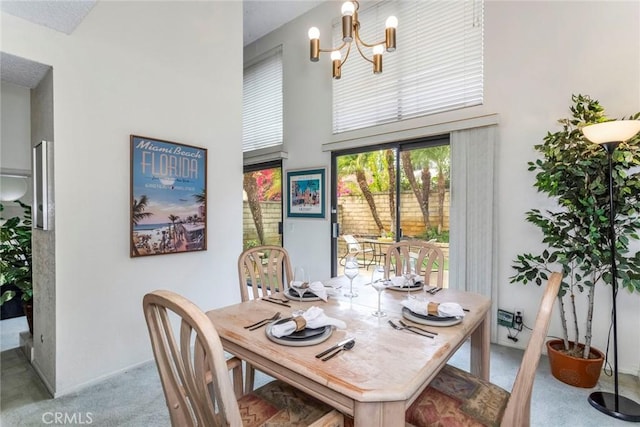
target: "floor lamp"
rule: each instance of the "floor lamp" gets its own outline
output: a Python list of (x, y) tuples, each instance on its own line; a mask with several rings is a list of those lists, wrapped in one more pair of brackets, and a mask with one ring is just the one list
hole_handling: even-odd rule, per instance
[(617, 274), (614, 220), (615, 214), (614, 210), (612, 166), (612, 155), (619, 144), (632, 138), (640, 131), (640, 120), (621, 120), (606, 122), (586, 126), (581, 130), (588, 140), (601, 145), (605, 149), (608, 158), (609, 216), (609, 222), (612, 286), (612, 294), (613, 298), (612, 307), (614, 365), (614, 393), (600, 391), (591, 393), (588, 400), (591, 405), (603, 413), (622, 420), (636, 422), (640, 421), (640, 404), (619, 394), (618, 383), (617, 331), (616, 307), (617, 285)]

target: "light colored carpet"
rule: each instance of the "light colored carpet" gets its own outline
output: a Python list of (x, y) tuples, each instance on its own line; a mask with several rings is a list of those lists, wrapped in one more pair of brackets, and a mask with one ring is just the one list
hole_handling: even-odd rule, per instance
[[(19, 348), (6, 349), (3, 345), (1, 355), (0, 426), (39, 426), (51, 423), (56, 415), (70, 419), (75, 416), (75, 424), (91, 424), (101, 426), (169, 426), (170, 422), (155, 364), (149, 363), (110, 378), (98, 384), (56, 399), (51, 398)], [(543, 355), (534, 386), (532, 404), (532, 426), (549, 427), (561, 426), (584, 427), (601, 427), (629, 425), (600, 413), (589, 405), (586, 398), (592, 391), (599, 389), (612, 390), (611, 379), (603, 375), (599, 386), (595, 389), (579, 389), (565, 385), (551, 376), (547, 358)], [(491, 381), (507, 390), (511, 389), (522, 355), (520, 350), (494, 345), (491, 350)], [(637, 378), (627, 375), (621, 375), (621, 394), (640, 403), (640, 383)], [(449, 363), (465, 370), (469, 370), (469, 347), (467, 343), (454, 356)], [(256, 386), (266, 383), (270, 378), (257, 372)], [(0, 324), (3, 341), (10, 326), (3, 320)]]

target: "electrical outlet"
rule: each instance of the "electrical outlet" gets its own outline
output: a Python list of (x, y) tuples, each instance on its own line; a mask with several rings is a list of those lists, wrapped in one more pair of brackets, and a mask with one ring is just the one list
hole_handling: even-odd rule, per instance
[(520, 331), (523, 329), (524, 321), (524, 310), (518, 308), (514, 310), (515, 315), (514, 316), (514, 328)]
[(497, 317), (497, 321), (498, 325), (504, 326), (510, 328), (514, 326), (514, 314), (505, 310), (499, 309), (498, 310)]

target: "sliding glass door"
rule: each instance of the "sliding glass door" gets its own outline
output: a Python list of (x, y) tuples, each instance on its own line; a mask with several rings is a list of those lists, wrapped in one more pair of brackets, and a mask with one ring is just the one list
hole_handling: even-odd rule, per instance
[(243, 250), (252, 247), (262, 245), (271, 245), (282, 246), (282, 170), (281, 161), (244, 166), (243, 189)]
[(371, 266), (383, 261), (383, 255), (389, 244), (404, 239), (416, 239), (430, 241), (441, 247), (448, 259), (449, 213), (450, 156), (448, 136), (393, 143), (362, 149), (332, 153), (332, 221), (333, 225), (332, 264), (332, 275), (340, 274), (344, 258), (348, 253), (357, 253), (363, 273), (372, 271)]

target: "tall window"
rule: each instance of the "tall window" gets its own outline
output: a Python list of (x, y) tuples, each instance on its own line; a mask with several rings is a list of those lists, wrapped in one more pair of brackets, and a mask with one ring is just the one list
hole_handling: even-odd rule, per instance
[[(333, 132), (337, 133), (480, 104), (483, 102), (483, 0), (466, 0), (461, 1), (386, 1), (367, 8), (363, 5), (359, 15), (361, 26), (361, 38), (368, 43), (376, 43), (384, 38), (385, 19), (390, 15), (398, 16), (397, 51), (383, 55), (383, 72), (378, 75), (373, 75), (371, 63), (363, 60), (354, 50), (343, 67), (341, 79), (333, 82)], [(341, 35), (341, 25), (334, 27), (334, 45), (338, 45)], [(370, 50), (366, 49), (366, 55), (371, 58)]]
[(282, 49), (279, 47), (257, 61), (244, 68), (243, 87), (243, 151), (246, 152), (283, 144), (283, 116)]

